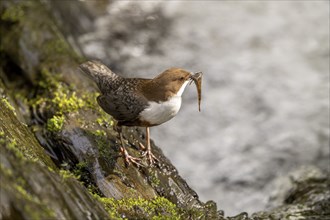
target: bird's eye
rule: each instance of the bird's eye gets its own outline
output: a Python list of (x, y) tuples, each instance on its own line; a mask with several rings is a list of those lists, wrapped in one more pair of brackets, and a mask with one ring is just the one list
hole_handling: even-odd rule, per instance
[(182, 77), (178, 78), (182, 81), (184, 80), (184, 77)]

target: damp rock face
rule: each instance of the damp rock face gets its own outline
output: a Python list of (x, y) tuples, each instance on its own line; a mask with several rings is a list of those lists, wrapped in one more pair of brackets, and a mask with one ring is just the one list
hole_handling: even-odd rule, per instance
[(88, 216), (93, 219), (104, 219), (108, 218), (108, 214), (102, 203), (98, 202), (79, 181), (67, 172), (59, 170), (51, 160), (27, 126), (19, 121), (15, 115), (15, 111), (5, 98), (1, 98), (0, 103), (1, 114), (0, 121), (0, 145), (1, 149), (0, 160), (0, 177), (1, 188), (0, 193), (1, 197), (0, 210), (0, 215), (1, 219), (84, 219)]
[[(224, 213), (218, 209), (215, 203), (211, 201), (205, 203), (199, 200), (197, 195), (180, 176), (175, 168), (156, 145), (152, 143), (153, 152), (160, 160), (159, 166), (143, 167), (126, 166), (119, 152), (119, 141), (117, 132), (113, 130), (114, 120), (101, 110), (96, 102), (98, 92), (93, 84), (78, 71), (78, 67), (85, 59), (73, 49), (61, 32), (50, 11), (49, 1), (1, 1), (1, 19), (0, 108), (0, 143), (1, 151), (0, 170), (1, 180), (0, 219), (119, 219), (123, 218), (154, 219), (249, 219), (248, 215), (243, 212), (235, 217), (224, 217)], [(281, 211), (283, 216), (297, 214), (323, 217), (328, 215), (325, 207), (329, 206), (329, 180), (320, 174), (312, 178), (304, 178), (300, 184), (292, 184), (293, 192), (273, 211), (256, 213), (251, 216), (255, 219), (266, 219)], [(144, 135), (139, 128), (124, 128), (123, 135), (131, 155), (140, 156), (138, 142), (144, 142)], [(302, 203), (310, 212), (300, 208)]]
[(254, 213), (251, 217), (258, 219), (317, 219), (324, 220), (330, 218), (330, 212), (329, 208), (330, 202), (330, 181), (329, 176), (322, 172), (318, 168), (312, 167), (302, 167), (286, 176), (278, 179), (274, 187), (273, 195), (271, 197), (268, 205), (271, 207), (271, 211)]

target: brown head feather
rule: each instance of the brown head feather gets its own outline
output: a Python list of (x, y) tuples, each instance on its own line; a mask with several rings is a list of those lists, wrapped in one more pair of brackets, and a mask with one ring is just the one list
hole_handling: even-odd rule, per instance
[(185, 82), (190, 79), (191, 75), (191, 73), (182, 69), (178, 68), (171, 68), (166, 70), (144, 85), (143, 86), (142, 90), (146, 97), (148, 99), (152, 101), (164, 101), (168, 100), (168, 98), (176, 94), (184, 83)]

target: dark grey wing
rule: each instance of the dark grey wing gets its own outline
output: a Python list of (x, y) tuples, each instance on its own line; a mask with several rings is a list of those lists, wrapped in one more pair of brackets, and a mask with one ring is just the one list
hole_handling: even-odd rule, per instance
[(97, 101), (104, 111), (111, 115), (118, 121), (124, 122), (127, 121), (133, 121), (137, 119), (138, 119), (139, 114), (147, 105), (147, 101), (144, 97), (132, 92), (131, 92), (129, 93), (128, 93), (123, 96), (119, 96), (115, 94), (105, 94), (98, 96)]

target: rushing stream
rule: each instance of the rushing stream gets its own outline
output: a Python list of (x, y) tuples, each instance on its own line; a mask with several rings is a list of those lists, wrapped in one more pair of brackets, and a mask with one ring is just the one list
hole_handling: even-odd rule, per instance
[[(166, 2), (152, 1), (117, 1), (98, 5), (85, 1), (86, 6), (95, 18), (82, 22), (89, 31), (78, 34), (81, 49), (89, 58), (100, 59), (115, 70), (127, 76), (151, 77), (172, 66), (181, 67), (193, 72), (204, 71), (201, 113), (198, 112), (197, 93), (194, 85), (187, 88), (184, 94), (181, 112), (169, 122), (151, 129), (151, 137), (162, 149), (178, 169), (181, 174), (204, 201), (213, 200), (217, 202), (219, 209), (223, 209), (227, 215), (233, 215), (243, 211), (251, 212), (265, 209), (274, 186), (275, 179), (304, 165), (315, 165), (324, 169), (329, 169), (329, 1), (234, 1), (170, 1)], [(87, 19), (78, 13), (81, 19)]]

